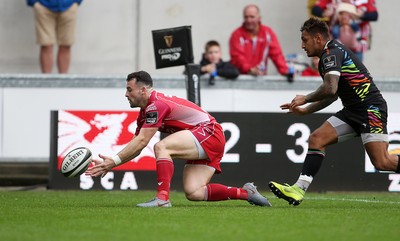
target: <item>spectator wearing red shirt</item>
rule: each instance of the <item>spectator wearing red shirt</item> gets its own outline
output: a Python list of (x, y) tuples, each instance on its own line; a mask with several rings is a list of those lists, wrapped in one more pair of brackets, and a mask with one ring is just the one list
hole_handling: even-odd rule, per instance
[(231, 35), (229, 44), (230, 48), (231, 63), (238, 68), (241, 74), (250, 74), (256, 76), (267, 74), (267, 66), (268, 58), (271, 58), (279, 73), (288, 77), (288, 82), (293, 80), (293, 71), (287, 64), (277, 37), (274, 31), (269, 27), (261, 24), (261, 18), (258, 6), (251, 4), (245, 7), (243, 11), (243, 16), (244, 20), (242, 25), (234, 31)]

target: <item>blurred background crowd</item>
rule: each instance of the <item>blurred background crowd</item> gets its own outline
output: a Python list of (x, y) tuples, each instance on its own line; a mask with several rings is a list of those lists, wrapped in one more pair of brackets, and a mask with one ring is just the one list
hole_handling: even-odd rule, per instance
[(59, 73), (82, 74), (104, 74), (127, 73), (135, 70), (144, 69), (154, 74), (182, 74), (182, 66), (155, 70), (153, 46), (151, 35), (152, 30), (188, 25), (192, 26), (193, 49), (195, 54), (195, 63), (201, 64), (203, 74), (231, 79), (235, 79), (239, 74), (260, 75), (283, 75), (291, 82), (294, 75), (319, 76), (314, 64), (318, 59), (308, 59), (301, 48), (300, 25), (309, 17), (323, 18), (329, 25), (332, 37), (342, 42), (357, 54), (368, 67), (374, 76), (385, 77), (396, 77), (400, 75), (396, 70), (396, 44), (400, 38), (400, 33), (395, 30), (395, 10), (400, 4), (396, 1), (354, 0), (288, 0), (274, 1), (270, 0), (258, 1), (190, 1), (124, 0), (112, 2), (104, 0), (37, 0), (15, 1), (0, 0), (0, 31), (2, 36), (0, 46), (0, 73)]

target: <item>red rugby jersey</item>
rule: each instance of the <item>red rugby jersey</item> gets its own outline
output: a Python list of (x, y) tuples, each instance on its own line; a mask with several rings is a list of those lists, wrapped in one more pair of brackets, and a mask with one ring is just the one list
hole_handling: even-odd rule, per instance
[(137, 121), (137, 127), (135, 135), (139, 134), (141, 128), (147, 128), (154, 127), (159, 128), (159, 132), (169, 133), (173, 133), (181, 130), (190, 129), (201, 123), (210, 122), (212, 123), (216, 121), (214, 117), (197, 105), (185, 99), (174, 96), (167, 95), (153, 90), (150, 96), (147, 107), (145, 109), (141, 109)]

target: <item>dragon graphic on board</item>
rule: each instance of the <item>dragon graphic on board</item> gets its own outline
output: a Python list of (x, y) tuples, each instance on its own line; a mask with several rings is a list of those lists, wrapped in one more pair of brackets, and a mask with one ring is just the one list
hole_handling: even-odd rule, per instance
[[(112, 156), (119, 152), (133, 138), (137, 126), (136, 122), (139, 112), (131, 111), (59, 111), (58, 116), (58, 152), (59, 166), (63, 157), (71, 150), (77, 147), (83, 146), (89, 148), (93, 154), (93, 158), (98, 158), (98, 154)], [(113, 170), (155, 170), (156, 168), (153, 148), (154, 144), (160, 140), (160, 135), (158, 132), (151, 140), (148, 145), (142, 150), (141, 154), (132, 160), (118, 167)]]

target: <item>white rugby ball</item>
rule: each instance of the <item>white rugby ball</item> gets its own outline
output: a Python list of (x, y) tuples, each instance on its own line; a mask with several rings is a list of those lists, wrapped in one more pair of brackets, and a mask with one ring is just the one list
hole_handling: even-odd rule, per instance
[(67, 154), (64, 158), (62, 162), (60, 170), (63, 175), (69, 178), (79, 176), (85, 172), (88, 168), (92, 160), (92, 154), (90, 150), (88, 148), (84, 147), (79, 147), (75, 149), (74, 149)]

